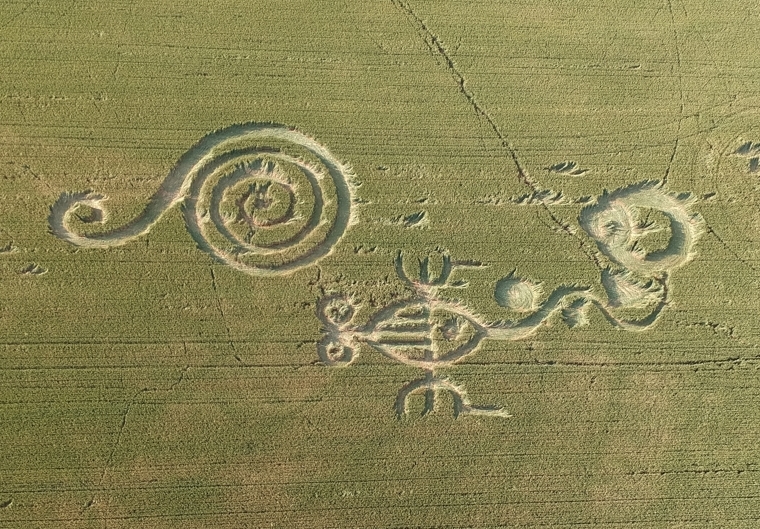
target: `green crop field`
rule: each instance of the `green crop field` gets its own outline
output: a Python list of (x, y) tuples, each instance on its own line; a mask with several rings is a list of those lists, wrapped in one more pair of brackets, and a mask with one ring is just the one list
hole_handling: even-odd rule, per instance
[(0, 13), (0, 528), (311, 528), (758, 528), (760, 524), (760, 60), (756, 5), (700, 0), (338, 0), (284, 1), (1, 0)]

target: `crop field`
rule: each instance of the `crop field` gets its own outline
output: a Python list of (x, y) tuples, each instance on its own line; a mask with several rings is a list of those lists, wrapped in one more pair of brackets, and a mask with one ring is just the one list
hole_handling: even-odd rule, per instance
[(696, 0), (252, 0), (0, 0), (0, 529), (401, 528), (755, 529), (760, 523), (760, 60), (756, 9), (748, 3)]

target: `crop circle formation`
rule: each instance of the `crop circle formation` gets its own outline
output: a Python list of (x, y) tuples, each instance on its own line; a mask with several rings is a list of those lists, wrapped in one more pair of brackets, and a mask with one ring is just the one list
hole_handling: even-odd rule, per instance
[[(183, 214), (187, 229), (199, 247), (224, 264), (253, 275), (271, 275), (285, 273), (313, 263), (328, 254), (346, 230), (351, 218), (351, 171), (336, 159), (326, 148), (301, 132), (279, 125), (249, 123), (232, 126), (209, 134), (183, 155), (140, 215), (123, 226), (109, 231), (80, 234), (74, 223), (77, 218), (85, 224), (101, 224), (107, 221), (104, 196), (91, 193), (66, 193), (52, 206), (49, 221), (53, 234), (77, 246), (103, 248), (124, 244), (148, 232), (166, 211), (178, 202), (183, 202)], [(91, 213), (85, 217), (75, 214), (86, 208)]]

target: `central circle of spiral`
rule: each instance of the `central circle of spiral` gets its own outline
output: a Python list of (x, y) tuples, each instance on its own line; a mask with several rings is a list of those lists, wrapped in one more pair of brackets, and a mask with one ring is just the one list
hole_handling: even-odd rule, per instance
[(240, 167), (228, 178), (219, 207), (228, 238), (232, 243), (265, 248), (274, 246), (270, 239), (282, 242), (288, 232), (292, 235), (305, 227), (305, 221), (315, 213), (315, 202), (298, 196), (299, 189), (304, 185), (310, 187), (301, 174), (300, 182), (297, 172), (291, 175), (278, 164), (271, 162), (264, 163), (259, 161)]
[[(295, 196), (291, 186), (269, 180), (262, 183), (249, 184), (248, 190), (236, 201), (238, 215), (234, 221), (246, 224), (252, 229), (262, 229), (293, 219), (293, 208), (295, 204)], [(285, 197), (279, 196), (284, 194)]]

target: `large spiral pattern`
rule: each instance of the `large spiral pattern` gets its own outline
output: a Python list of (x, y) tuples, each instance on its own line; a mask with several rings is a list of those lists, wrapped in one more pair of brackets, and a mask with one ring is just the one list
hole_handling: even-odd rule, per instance
[[(339, 161), (324, 147), (308, 136), (282, 125), (250, 123), (228, 127), (207, 135), (181, 157), (141, 214), (123, 226), (106, 232), (81, 234), (87, 223), (101, 223), (107, 220), (104, 196), (91, 193), (64, 193), (51, 208), (49, 223), (54, 235), (74, 245), (87, 248), (106, 248), (125, 244), (147, 233), (168, 209), (182, 201), (185, 225), (199, 247), (221, 262), (250, 275), (272, 275), (286, 273), (314, 263), (329, 253), (343, 234), (351, 221), (352, 190), (350, 169)], [(92, 209), (89, 216), (75, 214), (84, 207)]]

